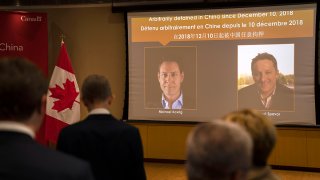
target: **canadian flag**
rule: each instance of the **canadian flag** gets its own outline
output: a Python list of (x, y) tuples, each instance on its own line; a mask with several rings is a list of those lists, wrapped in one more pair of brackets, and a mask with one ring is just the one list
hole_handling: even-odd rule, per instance
[(59, 56), (50, 81), (47, 96), (47, 100), (45, 120), (45, 140), (51, 142), (56, 143), (59, 134), (61, 129), (68, 125), (76, 122), (80, 120), (80, 96), (79, 89), (73, 69), (67, 52), (66, 47), (62, 40)]

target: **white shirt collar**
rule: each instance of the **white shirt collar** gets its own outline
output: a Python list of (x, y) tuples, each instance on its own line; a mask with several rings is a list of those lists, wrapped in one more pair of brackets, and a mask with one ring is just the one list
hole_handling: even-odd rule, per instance
[(12, 121), (0, 121), (0, 131), (10, 131), (22, 133), (26, 134), (32, 137), (33, 138), (35, 138), (35, 133), (32, 129), (25, 125), (21, 123)]
[(110, 111), (104, 108), (98, 108), (91, 110), (89, 113), (90, 115), (95, 114), (111, 114)]

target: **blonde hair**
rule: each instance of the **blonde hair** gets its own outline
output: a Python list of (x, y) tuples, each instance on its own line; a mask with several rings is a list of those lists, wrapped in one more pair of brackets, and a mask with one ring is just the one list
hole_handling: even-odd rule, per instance
[(258, 166), (266, 166), (268, 158), (272, 151), (275, 145), (276, 141), (276, 129), (272, 121), (264, 115), (254, 110), (248, 109), (244, 109), (240, 111), (232, 112), (223, 117), (224, 120), (236, 123), (245, 128), (250, 135), (253, 141), (253, 165)]

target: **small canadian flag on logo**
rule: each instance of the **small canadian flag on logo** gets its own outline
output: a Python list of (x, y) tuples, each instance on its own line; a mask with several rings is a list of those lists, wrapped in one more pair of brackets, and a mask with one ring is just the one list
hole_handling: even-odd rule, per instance
[(80, 96), (79, 89), (71, 63), (65, 45), (62, 40), (60, 52), (57, 63), (55, 67), (49, 84), (49, 88), (47, 96), (47, 102), (45, 122), (45, 140), (51, 142), (56, 143), (59, 134), (62, 128), (68, 125), (76, 122), (80, 120)]

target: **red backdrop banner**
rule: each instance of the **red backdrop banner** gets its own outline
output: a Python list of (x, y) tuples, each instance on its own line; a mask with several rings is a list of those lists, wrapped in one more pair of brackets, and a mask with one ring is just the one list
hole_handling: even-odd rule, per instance
[[(43, 71), (46, 76), (48, 76), (48, 37), (47, 14), (45, 13), (15, 12), (6, 12), (0, 11), (0, 57), (7, 56), (17, 56), (26, 58), (38, 65)], [(37, 135), (36, 139), (39, 143), (46, 144), (45, 135), (44, 122)]]
[(0, 11), (0, 56), (21, 56), (26, 58), (32, 61), (36, 64), (42, 69), (46, 76), (48, 75), (48, 37), (47, 14), (45, 13), (15, 12), (6, 12)]

